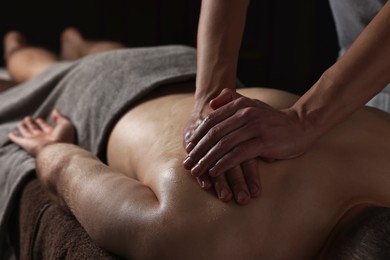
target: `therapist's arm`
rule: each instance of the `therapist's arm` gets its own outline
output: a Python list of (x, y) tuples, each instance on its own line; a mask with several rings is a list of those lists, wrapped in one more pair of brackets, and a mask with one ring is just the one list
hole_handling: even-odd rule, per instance
[(210, 100), (214, 98), (225, 88), (236, 90), (236, 75), (238, 56), (245, 24), (247, 8), (249, 4), (249, 0), (203, 0), (202, 3), (198, 29), (197, 42), (197, 76), (196, 81), (195, 104), (193, 108), (192, 115), (184, 134), (184, 143), (187, 145), (192, 132), (202, 119), (210, 113), (209, 104)]
[(367, 102), (387, 85), (390, 81), (390, 2), (387, 2), (383, 8), (361, 34), (346, 53), (331, 67), (327, 70), (315, 85), (304, 95), (297, 102), (291, 109), (297, 112), (302, 121), (306, 123), (312, 130), (316, 136), (320, 136), (328, 130)]
[(244, 161), (258, 156), (271, 159), (286, 159), (298, 156), (304, 153), (317, 139), (368, 101), (385, 87), (390, 81), (390, 2), (387, 2), (383, 8), (357, 39), (348, 51), (332, 66), (326, 71), (310, 90), (306, 93), (290, 108), (282, 111), (271, 108), (266, 104), (243, 97), (239, 97), (227, 91), (213, 101), (218, 109), (210, 115), (194, 133), (190, 141), (195, 144), (189, 155), (192, 161), (185, 166), (190, 169), (195, 176), (201, 176), (206, 172), (213, 176), (218, 176)]
[[(197, 71), (195, 101), (191, 116), (184, 131), (184, 145), (187, 151), (192, 150), (188, 141), (193, 132), (203, 119), (212, 111), (209, 106), (209, 102), (219, 94), (223, 88), (228, 88), (235, 91), (236, 87), (236, 72), (240, 46), (245, 24), (247, 9), (249, 4), (249, 0), (203, 0), (202, 4), (198, 30), (197, 47)], [(257, 197), (260, 193), (260, 180), (255, 161), (249, 160), (230, 170), (225, 175), (221, 175), (218, 179), (212, 178), (206, 174), (197, 178), (202, 188), (209, 189), (213, 187), (221, 200), (227, 201), (234, 197), (239, 204), (245, 204), (249, 202), (250, 197)]]

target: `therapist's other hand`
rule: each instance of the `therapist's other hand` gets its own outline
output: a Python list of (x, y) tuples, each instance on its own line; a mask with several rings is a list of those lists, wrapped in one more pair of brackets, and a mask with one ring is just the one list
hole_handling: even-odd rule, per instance
[(196, 178), (203, 189), (207, 190), (214, 189), (219, 199), (225, 202), (229, 201), (233, 198), (240, 205), (245, 205), (249, 203), (251, 198), (259, 197), (261, 192), (260, 183), (260, 178), (258, 170), (258, 163), (256, 159), (254, 159), (242, 163), (238, 166), (235, 167), (216, 177), (212, 177), (207, 173), (200, 176)]
[(63, 142), (66, 143), (75, 143), (75, 131), (73, 126), (71, 122), (56, 109), (51, 112), (51, 118), (54, 123), (53, 127), (44, 120), (40, 118), (34, 119), (28, 116), (22, 122), (17, 125), (19, 133), (15, 133), (13, 132), (9, 133), (9, 138), (15, 143), (21, 147), (34, 157), (46, 146), (53, 143)]
[(305, 130), (295, 111), (289, 110), (278, 110), (258, 100), (248, 98), (228, 89), (224, 89), (217, 98), (211, 101), (211, 108), (218, 108), (208, 116), (204, 120), (194, 132), (190, 140), (188, 160), (184, 164), (186, 169), (190, 169), (192, 175), (197, 177), (207, 173), (212, 177), (216, 177), (237, 166), (244, 162), (257, 157), (261, 157), (267, 160), (284, 159), (288, 159), (300, 156), (304, 153), (312, 142)]

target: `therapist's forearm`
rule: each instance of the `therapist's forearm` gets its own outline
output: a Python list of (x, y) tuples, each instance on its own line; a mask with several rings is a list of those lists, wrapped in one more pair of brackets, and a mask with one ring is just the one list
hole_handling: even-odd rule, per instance
[(231, 88), (235, 89), (236, 81), (236, 73), (239, 50), (242, 36), (245, 24), (246, 11), (249, 4), (249, 0), (203, 0), (202, 5), (198, 31), (198, 42), (197, 47), (198, 51), (197, 64), (197, 80), (196, 85), (197, 87), (195, 95), (196, 101), (205, 105), (213, 98), (217, 96), (223, 88)]
[(306, 94), (302, 96), (292, 108), (296, 111), (303, 122), (311, 129), (310, 133), (318, 137), (363, 105), (384, 88), (390, 81), (390, 3), (388, 2), (357, 39), (348, 51), (331, 67), (327, 70), (319, 80)]

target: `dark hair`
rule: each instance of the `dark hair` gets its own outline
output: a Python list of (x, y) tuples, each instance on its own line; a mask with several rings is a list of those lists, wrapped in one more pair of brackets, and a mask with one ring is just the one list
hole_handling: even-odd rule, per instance
[(374, 260), (390, 259), (390, 208), (378, 207), (369, 207), (364, 209), (355, 216), (349, 222), (339, 229), (332, 239), (327, 251), (329, 259), (342, 260)]

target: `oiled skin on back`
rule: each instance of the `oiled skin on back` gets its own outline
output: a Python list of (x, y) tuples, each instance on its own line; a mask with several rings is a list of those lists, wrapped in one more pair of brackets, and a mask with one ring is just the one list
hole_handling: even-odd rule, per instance
[[(226, 203), (220, 201), (214, 193), (201, 190), (196, 182), (181, 165), (186, 152), (182, 147), (182, 131), (191, 111), (193, 100), (192, 94), (179, 94), (180, 88), (161, 90), (133, 108), (122, 117), (112, 131), (108, 144), (107, 155), (110, 166), (149, 187), (156, 197), (159, 212), (153, 220), (162, 222), (149, 230), (153, 235), (148, 236), (151, 251), (159, 252), (160, 257), (187, 259), (311, 259), (318, 254), (332, 230), (343, 216), (351, 209), (362, 204), (390, 206), (390, 163), (386, 154), (390, 154), (390, 138), (386, 138), (390, 130), (390, 118), (385, 114), (373, 109), (362, 109), (324, 136), (305, 154), (297, 159), (266, 163), (259, 159), (258, 164), (261, 173), (262, 197), (254, 199), (246, 206), (238, 206), (234, 202)], [(289, 107), (298, 97), (281, 91), (251, 88), (239, 91), (244, 95), (264, 101), (278, 108)], [(133, 225), (137, 226), (137, 220), (133, 217)], [(140, 211), (139, 215), (141, 219), (144, 213)], [(130, 237), (128, 244), (134, 243)]]

